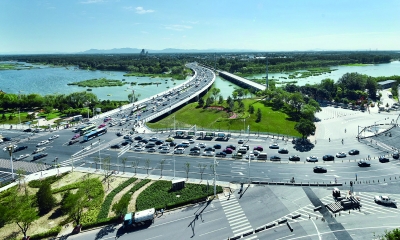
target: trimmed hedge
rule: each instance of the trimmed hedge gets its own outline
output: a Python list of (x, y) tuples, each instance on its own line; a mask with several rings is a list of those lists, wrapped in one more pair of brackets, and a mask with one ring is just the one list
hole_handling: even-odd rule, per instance
[(33, 180), (28, 182), (28, 186), (32, 188), (40, 188), (41, 184), (44, 182), (48, 182), (50, 185), (70, 173), (71, 172), (66, 172), (59, 175), (60, 176), (54, 175), (55, 176), (50, 176), (44, 179)]
[(122, 212), (127, 213), (128, 206), (131, 199), (131, 195), (136, 191), (151, 181), (150, 179), (145, 179), (136, 184), (127, 192), (122, 196), (120, 200), (113, 205), (113, 207), (118, 204), (122, 204), (124, 209), (126, 209)]
[(102, 219), (106, 219), (108, 216), (109, 210), (111, 206), (112, 202), (112, 201), (117, 193), (118, 193), (131, 184), (137, 180), (137, 178), (129, 178), (129, 179), (122, 183), (116, 188), (111, 191), (106, 197), (103, 203), (102, 203), (100, 211), (97, 217), (97, 222)]
[(104, 218), (91, 223), (86, 223), (82, 224), (82, 226), (81, 230), (84, 230), (92, 228), (109, 224), (114, 223), (118, 220), (118, 217), (111, 217), (109, 218)]
[[(162, 209), (169, 209), (185, 205), (191, 203), (206, 199), (208, 195), (213, 195), (213, 188), (210, 186), (207, 193), (207, 185), (194, 184), (186, 183), (184, 188), (178, 191), (171, 191), (172, 183), (171, 181), (161, 181), (161, 180), (154, 183), (143, 191), (138, 197), (136, 201), (136, 210), (139, 211), (151, 208)], [(220, 193), (222, 192), (222, 187), (217, 185), (217, 192)]]
[(54, 194), (62, 192), (69, 190), (76, 189), (80, 188), (83, 183), (81, 180), (80, 182), (78, 182), (72, 183), (56, 189), (53, 189), (52, 192)]
[[(91, 179), (90, 180), (90, 201), (88, 201), (85, 205), (85, 206), (88, 210), (82, 214), (81, 223), (81, 224), (85, 224), (89, 223), (94, 222), (96, 221), (99, 210), (104, 198), (104, 190), (101, 181), (97, 178), (93, 178)], [(80, 187), (79, 191), (84, 191), (84, 189)]]
[(50, 237), (57, 236), (61, 230), (63, 228), (60, 226), (56, 226), (45, 232), (37, 234), (30, 236), (30, 240), (38, 240)]

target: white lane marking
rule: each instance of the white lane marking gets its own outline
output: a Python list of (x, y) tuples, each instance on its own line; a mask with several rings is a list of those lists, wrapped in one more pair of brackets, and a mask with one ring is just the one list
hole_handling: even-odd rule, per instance
[(221, 230), (226, 228), (228, 227), (222, 227), (224, 228), (217, 229), (203, 234), (198, 235), (201, 236), (205, 235)]

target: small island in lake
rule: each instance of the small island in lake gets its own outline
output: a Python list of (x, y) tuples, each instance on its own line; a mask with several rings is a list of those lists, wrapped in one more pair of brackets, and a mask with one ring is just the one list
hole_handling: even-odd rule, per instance
[(118, 86), (122, 86), (127, 83), (120, 80), (112, 80), (104, 78), (99, 78), (101, 79), (92, 79), (76, 82), (66, 84), (69, 85), (76, 85), (80, 87), (92, 87), (90, 88), (97, 87), (109, 87)]

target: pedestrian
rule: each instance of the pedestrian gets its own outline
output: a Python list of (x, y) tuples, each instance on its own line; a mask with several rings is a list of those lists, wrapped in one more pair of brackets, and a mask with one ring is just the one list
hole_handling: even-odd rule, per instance
[(163, 216), (164, 210), (165, 209), (161, 209), (161, 216)]

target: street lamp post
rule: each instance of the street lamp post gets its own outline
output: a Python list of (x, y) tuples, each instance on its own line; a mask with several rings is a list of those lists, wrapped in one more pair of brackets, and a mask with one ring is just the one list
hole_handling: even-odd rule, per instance
[(20, 92), (22, 91), (18, 91), (19, 93), (18, 95), (19, 99), (19, 106), (18, 110), (19, 114), (19, 124), (21, 128), (21, 123), (20, 112)]
[(99, 146), (99, 166), (101, 172), (101, 161), (100, 148), (100, 137), (98, 142)]
[(14, 177), (13, 162), (13, 157), (12, 155), (14, 150), (14, 146), (12, 145), (11, 145), (6, 149), (8, 149), (10, 156), (11, 168), (12, 174), (12, 178), (14, 181)]

